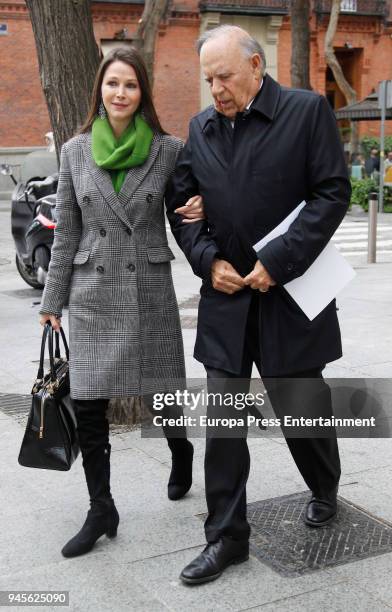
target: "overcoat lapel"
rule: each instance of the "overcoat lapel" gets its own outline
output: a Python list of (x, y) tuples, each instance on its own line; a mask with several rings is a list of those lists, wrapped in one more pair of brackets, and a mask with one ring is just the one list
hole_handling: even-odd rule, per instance
[(145, 177), (152, 167), (156, 159), (161, 143), (161, 136), (155, 133), (154, 134), (148, 158), (143, 165), (130, 168), (127, 173), (123, 184), (118, 196), (122, 206), (126, 206), (137, 189), (144, 179)]
[(227, 137), (222, 137), (220, 133), (217, 138), (216, 134), (211, 135), (209, 132), (205, 137), (205, 139), (210, 149), (215, 157), (219, 163), (224, 169), (228, 169), (228, 161), (231, 155), (230, 144), (228, 144)]
[(225, 140), (219, 132), (220, 128), (221, 128), (218, 114), (215, 109), (211, 107), (209, 115), (200, 127), (206, 144), (220, 165), (224, 168), (228, 166), (224, 150)]
[(101, 194), (113, 211), (128, 227), (132, 228), (130, 220), (127, 215), (125, 208), (131, 197), (138, 187), (152, 166), (155, 160), (161, 144), (161, 139), (159, 135), (154, 134), (149, 156), (147, 160), (143, 165), (129, 169), (119, 194), (115, 192), (110, 175), (108, 171), (98, 166), (94, 161), (92, 155), (91, 140), (92, 142), (91, 133), (86, 133), (83, 145), (83, 150), (85, 158), (89, 171)]

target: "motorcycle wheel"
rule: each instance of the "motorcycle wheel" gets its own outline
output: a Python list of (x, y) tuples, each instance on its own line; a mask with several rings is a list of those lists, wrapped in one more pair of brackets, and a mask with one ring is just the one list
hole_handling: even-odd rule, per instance
[(38, 282), (36, 274), (34, 271), (30, 271), (24, 264), (16, 253), (16, 266), (19, 273), (23, 280), (30, 286), (36, 289), (43, 289), (45, 286)]

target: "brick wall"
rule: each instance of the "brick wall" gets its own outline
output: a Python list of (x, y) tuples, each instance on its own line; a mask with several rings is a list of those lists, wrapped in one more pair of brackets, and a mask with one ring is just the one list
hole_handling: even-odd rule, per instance
[(200, 110), (200, 77), (199, 62), (195, 46), (195, 41), (199, 34), (199, 21), (195, 19), (187, 24), (180, 21), (167, 28), (166, 34), (158, 38), (156, 67), (154, 81), (154, 94), (158, 113), (163, 123), (164, 128), (169, 132), (183, 138), (187, 138), (189, 119)]
[[(44, 145), (44, 134), (51, 129), (44, 97), (41, 88), (34, 39), (30, 22), (23, 3), (17, 0), (13, 3), (7, 2), (8, 8), (12, 4), (18, 9), (6, 14), (0, 1), (0, 22), (8, 24), (8, 34), (0, 37), (0, 147)], [(198, 111), (200, 98), (198, 58), (193, 44), (199, 33), (199, 16), (185, 13), (171, 20), (167, 27), (162, 27), (157, 42), (157, 52), (154, 89), (154, 96), (159, 116), (166, 131), (186, 139), (190, 117)], [(127, 5), (98, 5), (94, 10), (94, 30), (97, 42), (104, 38), (113, 38), (114, 33), (126, 27), (130, 35), (135, 29), (141, 8)], [(195, 0), (189, 0), (186, 10), (191, 11)]]
[[(386, 28), (380, 19), (375, 19), (357, 16), (352, 18), (343, 16), (340, 20), (334, 43), (334, 48), (344, 48), (347, 42), (355, 49), (362, 50), (356, 67), (355, 84), (359, 100), (365, 98), (373, 89), (377, 89), (378, 82), (387, 79), (392, 79), (392, 27)], [(324, 57), (324, 45), (326, 26), (326, 22), (317, 23), (316, 19), (313, 15), (311, 23), (311, 54), (310, 61), (311, 83), (314, 90), (325, 95), (326, 71), (326, 65)], [(278, 57), (279, 55), (278, 72), (279, 81), (286, 86), (290, 86), (291, 33), (289, 19), (285, 18), (279, 34)], [(359, 122), (359, 135), (367, 135), (380, 136), (380, 123), (377, 121)], [(392, 134), (392, 121), (387, 121), (386, 126), (386, 134)]]
[[(44, 145), (43, 135), (50, 127), (46, 106), (40, 85), (34, 39), (28, 15), (23, 0), (0, 1), (0, 23), (8, 23), (8, 34), (0, 37), (0, 147)], [(174, 5), (175, 13), (167, 25), (161, 27), (157, 43), (154, 95), (159, 116), (165, 128), (171, 133), (186, 138), (189, 118), (200, 109), (200, 85), (198, 59), (193, 45), (199, 33), (200, 23), (197, 11), (198, 0), (178, 0)], [(392, 29), (387, 30), (382, 27), (379, 19), (375, 25), (368, 18), (342, 18), (345, 25), (339, 28), (336, 39), (336, 46), (343, 46), (348, 39), (354, 47), (363, 48), (359, 97), (365, 97), (380, 80), (392, 77)], [(103, 4), (93, 5), (94, 27), (97, 42), (104, 38), (112, 39), (116, 31), (127, 28), (130, 35), (135, 30), (141, 7), (130, 4)], [(325, 26), (313, 17), (311, 43), (311, 84), (319, 93), (325, 93), (325, 65), (323, 57)], [(291, 36), (289, 19), (285, 17), (279, 33), (278, 52), (278, 78), (283, 85), (290, 85)], [(379, 122), (360, 123), (361, 134), (379, 134)], [(387, 133), (392, 133), (392, 123), (387, 121)]]
[(44, 134), (51, 129), (45, 100), (40, 86), (37, 57), (30, 21), (22, 15), (21, 18), (8, 20), (0, 19), (2, 23), (6, 22), (8, 26), (8, 34), (0, 37), (0, 147), (45, 145)]

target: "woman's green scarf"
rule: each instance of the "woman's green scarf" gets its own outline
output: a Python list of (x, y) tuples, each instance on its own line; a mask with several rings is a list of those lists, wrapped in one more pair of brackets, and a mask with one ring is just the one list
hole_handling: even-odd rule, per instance
[(119, 193), (125, 179), (127, 170), (131, 167), (142, 165), (148, 158), (153, 137), (153, 131), (140, 114), (136, 114), (130, 124), (117, 140), (107, 118), (103, 119), (97, 116), (92, 126), (92, 153), (95, 163), (99, 166), (109, 171), (115, 191)]

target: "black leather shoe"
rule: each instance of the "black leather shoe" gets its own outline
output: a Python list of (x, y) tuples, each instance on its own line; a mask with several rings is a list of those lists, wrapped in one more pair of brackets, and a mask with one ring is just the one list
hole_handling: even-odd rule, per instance
[(62, 552), (63, 556), (68, 558), (78, 556), (89, 552), (94, 546), (97, 540), (105, 534), (110, 538), (114, 538), (117, 534), (117, 530), (119, 522), (119, 515), (113, 501), (107, 512), (103, 513), (95, 508), (89, 510), (84, 524), (80, 531), (63, 547)]
[(192, 483), (192, 470), (194, 450), (192, 445), (187, 439), (173, 438), (168, 442), (172, 452), (172, 467), (168, 484), (168, 498), (171, 500), (178, 500), (185, 496), (191, 487)]
[(201, 554), (186, 566), (180, 575), (180, 579), (185, 583), (190, 585), (195, 584), (200, 584), (217, 579), (227, 567), (233, 564), (239, 564), (249, 559), (249, 542), (246, 540), (237, 541), (227, 537), (222, 537), (216, 542), (208, 544)]
[(313, 496), (307, 506), (305, 517), (305, 523), (310, 526), (315, 527), (321, 527), (327, 525), (335, 518), (337, 511), (337, 502), (336, 497), (330, 501), (318, 498)]

